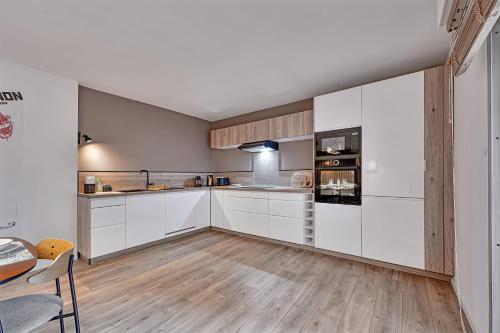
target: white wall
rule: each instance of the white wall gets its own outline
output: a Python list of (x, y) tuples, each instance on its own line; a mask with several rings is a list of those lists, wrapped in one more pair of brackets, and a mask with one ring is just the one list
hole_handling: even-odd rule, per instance
[(488, 77), (487, 48), (484, 44), (466, 72), (455, 79), (455, 101), (454, 110), (455, 118), (454, 129), (455, 145), (454, 149), (455, 177), (456, 221), (457, 243), (457, 273), (453, 282), (456, 291), (458, 292), (458, 282), (464, 309), (476, 333), (485, 333), (489, 331), (489, 250), (488, 235), (489, 231), (488, 210), (488, 113)]
[[(16, 236), (35, 242), (47, 237), (64, 238), (76, 242), (76, 206), (77, 184), (77, 133), (78, 111), (78, 82), (0, 60), (0, 91), (21, 91), (24, 98), (22, 102), (23, 118), (22, 176), (17, 183), (21, 188), (20, 209), (18, 209), (18, 218), (22, 224), (21, 234)], [(3, 178), (9, 175), (0, 175)]]

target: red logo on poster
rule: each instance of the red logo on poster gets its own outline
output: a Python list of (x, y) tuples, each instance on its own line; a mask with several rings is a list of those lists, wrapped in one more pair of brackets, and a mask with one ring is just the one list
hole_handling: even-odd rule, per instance
[(9, 115), (4, 115), (0, 113), (0, 139), (5, 140), (7, 140), (12, 135), (13, 131), (13, 124)]

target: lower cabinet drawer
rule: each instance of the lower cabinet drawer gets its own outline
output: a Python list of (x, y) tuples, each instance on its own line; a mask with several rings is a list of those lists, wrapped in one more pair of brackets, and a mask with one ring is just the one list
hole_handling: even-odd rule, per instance
[(235, 211), (226, 211), (228, 229), (235, 231), (264, 237), (268, 237), (268, 215)]
[(96, 208), (91, 209), (91, 228), (95, 228), (100, 227), (111, 225), (121, 224), (125, 223), (125, 206), (112, 206), (108, 207)]
[(296, 218), (304, 218), (304, 202), (293, 201), (273, 200), (269, 200), (269, 215), (273, 215), (278, 216)]
[(91, 229), (91, 258), (97, 257), (115, 252), (125, 249), (125, 224), (116, 224), (118, 225), (107, 226)]
[(278, 240), (300, 244), (304, 244), (304, 219), (299, 219), (276, 216), (269, 216), (269, 238), (277, 239)]
[(228, 210), (234, 211), (254, 213), (261, 214), (268, 214), (268, 199), (256, 198), (244, 198), (228, 196), (224, 198), (224, 208)]

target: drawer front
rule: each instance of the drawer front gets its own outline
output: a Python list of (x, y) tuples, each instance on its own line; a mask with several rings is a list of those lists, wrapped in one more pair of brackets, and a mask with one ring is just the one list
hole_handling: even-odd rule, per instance
[(232, 197), (247, 198), (264, 199), (268, 199), (269, 195), (268, 192), (262, 191), (244, 191), (236, 190), (234, 191), (225, 191), (225, 197)]
[(227, 219), (228, 229), (235, 231), (264, 237), (268, 237), (268, 215), (233, 211), (226, 212)]
[(361, 256), (361, 239), (362, 235), (361, 222), (362, 209), (361, 206), (332, 204), (324, 203), (315, 203), (315, 246), (318, 248), (344, 253), (352, 255)]
[(118, 206), (125, 205), (125, 199), (124, 195), (119, 197), (106, 198), (98, 199), (91, 199), (91, 208), (97, 208), (114, 206)]
[(304, 193), (295, 193), (275, 192), (269, 192), (269, 199), (272, 200), (294, 201), (304, 201), (305, 195)]
[(292, 201), (273, 200), (269, 200), (269, 215), (273, 215), (278, 216), (296, 218), (304, 218), (304, 202)]
[(224, 209), (234, 211), (255, 213), (262, 214), (268, 214), (268, 199), (263, 199), (247, 198), (233, 197), (229, 196), (224, 198)]
[(299, 244), (304, 244), (304, 219), (299, 219), (291, 218), (275, 216), (269, 216), (269, 237), (275, 239), (288, 242)]
[(94, 229), (91, 230), (91, 258), (97, 257), (115, 252), (125, 249), (125, 224), (117, 224), (119, 225), (107, 226), (103, 227)]
[(108, 206), (110, 207), (95, 208), (90, 210), (91, 212), (91, 228), (95, 228), (100, 227), (111, 225), (121, 224), (125, 223), (125, 206)]

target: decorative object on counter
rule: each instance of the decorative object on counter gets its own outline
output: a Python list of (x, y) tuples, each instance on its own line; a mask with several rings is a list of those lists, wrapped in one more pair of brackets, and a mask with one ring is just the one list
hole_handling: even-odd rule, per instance
[(86, 194), (91, 194), (95, 193), (95, 177), (93, 176), (87, 176), (85, 177), (84, 192)]
[(291, 187), (298, 188), (302, 188), (311, 187), (312, 185), (312, 181), (313, 173), (310, 171), (297, 171), (299, 172), (294, 172), (291, 179)]
[(103, 192), (112, 192), (112, 186), (109, 184), (104, 184), (103, 187)]
[(214, 184), (213, 179), (213, 175), (207, 175), (207, 186), (213, 186)]
[(96, 177), (96, 192), (100, 193), (103, 192), (103, 187), (102, 178), (100, 177)]
[(201, 176), (196, 176), (194, 179), (194, 186), (197, 187), (201, 187), (202, 185), (202, 181)]
[(230, 181), (228, 177), (217, 177), (216, 181), (216, 185), (219, 186), (226, 186), (230, 185)]
[(147, 190), (152, 191), (168, 190), (170, 187), (170, 185), (168, 184), (149, 184), (147, 188)]

